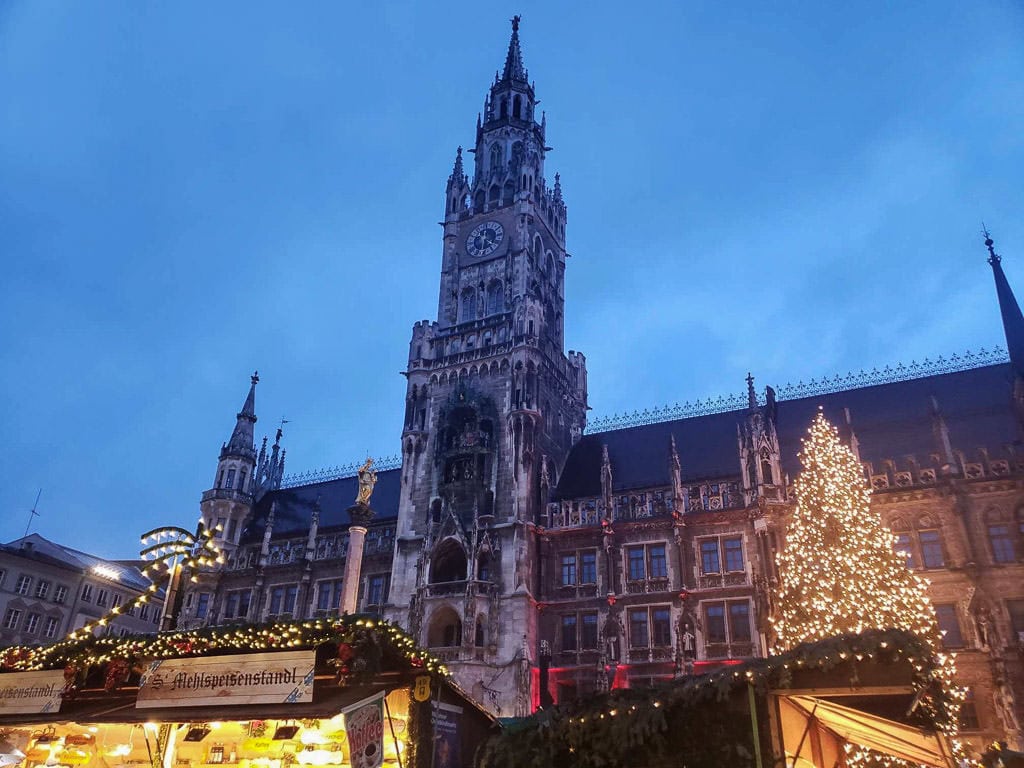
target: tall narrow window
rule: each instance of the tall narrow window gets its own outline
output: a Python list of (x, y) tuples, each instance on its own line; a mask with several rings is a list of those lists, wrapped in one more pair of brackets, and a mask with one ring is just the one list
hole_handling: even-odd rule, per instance
[(731, 602), (728, 604), (729, 612), (729, 625), (730, 635), (732, 642), (750, 642), (751, 638), (751, 631), (749, 615), (749, 604), (746, 602)]
[(19, 595), (28, 595), (32, 582), (32, 577), (25, 575), (20, 575), (17, 581), (15, 592)]
[(1024, 599), (1017, 599), (1015, 600), (1006, 600), (1006, 606), (1010, 621), (1010, 628), (1014, 638), (1024, 648)]
[(648, 548), (649, 570), (649, 578), (653, 579), (666, 578), (668, 574), (667, 568), (666, 551), (664, 544), (652, 545)]
[(236, 472), (234, 468), (230, 468), (227, 472), (227, 476), (226, 487), (230, 489), (234, 488), (235, 480), (235, 476)]
[(211, 595), (205, 592), (199, 594), (196, 606), (196, 617), (199, 619), (205, 619), (208, 614), (209, 606)]
[(988, 532), (990, 544), (992, 549), (993, 559), (994, 563), (1013, 563), (1015, 560), (1015, 555), (1013, 541), (1010, 535), (1010, 529), (1006, 524), (988, 525)]
[(939, 531), (937, 530), (924, 530), (919, 532), (919, 539), (921, 547), (922, 560), (925, 568), (942, 568), (945, 564), (942, 544)]
[(461, 321), (464, 322), (476, 319), (476, 312), (477, 308), (476, 293), (474, 289), (470, 288), (465, 288), (461, 295), (461, 303), (462, 313)]
[(47, 597), (51, 585), (49, 581), (44, 580), (40, 580), (37, 585), (36, 592), (36, 597), (40, 599), (44, 599)]
[(645, 555), (643, 547), (632, 547), (627, 550), (628, 564), (628, 578), (632, 581), (639, 581), (645, 579)]
[(7, 629), (16, 629), (20, 621), (22, 611), (18, 609), (8, 609), (5, 614), (3, 626)]
[(562, 555), (561, 560), (561, 582), (563, 586), (571, 586), (576, 584), (577, 575), (576, 570), (576, 554)]
[(585, 650), (596, 649), (598, 644), (598, 618), (597, 613), (585, 613), (581, 615), (582, 623), (580, 630), (580, 649)]
[(939, 628), (943, 633), (942, 645), (946, 648), (963, 648), (964, 642), (955, 604), (940, 604), (934, 606)]
[(651, 610), (652, 644), (657, 647), (666, 647), (671, 646), (671, 628), (670, 611), (668, 607), (658, 607)]
[(705, 609), (705, 634), (707, 643), (720, 644), (727, 642), (724, 605), (721, 603), (707, 605)]
[(44, 636), (47, 638), (53, 638), (56, 634), (59, 621), (56, 617), (48, 617), (45, 624), (44, 631)]
[(904, 554), (906, 558), (906, 567), (909, 569), (916, 567), (910, 534), (907, 532), (900, 532), (895, 534), (896, 540), (894, 547), (895, 551)]
[(730, 572), (744, 571), (743, 545), (741, 537), (723, 539), (723, 547), (726, 571)]
[(597, 558), (595, 551), (585, 551), (580, 554), (580, 567), (579, 580), (581, 584), (596, 584), (597, 580), (596, 566)]
[(577, 638), (577, 618), (575, 614), (562, 616), (562, 624), (561, 628), (562, 636), (562, 651), (574, 651), (578, 649)]
[(630, 648), (649, 647), (648, 610), (644, 609), (635, 609), (629, 611), (629, 638)]
[(380, 606), (386, 602), (388, 596), (389, 574), (375, 574), (369, 577), (368, 584), (368, 596), (367, 605)]
[(503, 290), (501, 281), (493, 281), (487, 286), (486, 293), (486, 315), (500, 314), (503, 310)]
[(721, 572), (719, 557), (719, 548), (717, 538), (710, 540), (704, 540), (700, 542), (701, 565), (701, 570), (703, 574), (717, 574)]

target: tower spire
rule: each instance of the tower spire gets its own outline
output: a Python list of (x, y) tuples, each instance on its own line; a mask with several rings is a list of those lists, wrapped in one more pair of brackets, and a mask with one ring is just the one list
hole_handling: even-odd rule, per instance
[(452, 177), (453, 180), (460, 180), (465, 176), (462, 157), (462, 153), (463, 149), (461, 145), (457, 149), (457, 153), (453, 168)]
[(518, 33), (521, 16), (516, 15), (511, 19), (512, 31), (508, 51), (501, 79), (511, 81), (527, 82), (527, 75), (523, 63)]
[(994, 243), (987, 229), (983, 229), (984, 241), (989, 253), (988, 262), (992, 267), (1009, 356), (1015, 372), (1018, 376), (1024, 377), (1024, 316), (1001, 266), (1001, 257), (994, 251)]
[(253, 427), (257, 419), (255, 412), (255, 388), (260, 379), (256, 370), (251, 377), (251, 385), (241, 410), (236, 417), (236, 424), (229, 440), (222, 450), (222, 456), (227, 455), (242, 456), (255, 459)]

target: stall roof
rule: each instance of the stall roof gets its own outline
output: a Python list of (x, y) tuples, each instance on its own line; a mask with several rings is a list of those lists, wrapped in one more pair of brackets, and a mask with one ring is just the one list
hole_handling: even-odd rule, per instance
[[(819, 724), (844, 740), (881, 753), (898, 757), (911, 762), (936, 768), (956, 768), (949, 751), (941, 735), (883, 718), (817, 697), (816, 696), (781, 696), (782, 700), (792, 706), (783, 709), (783, 720), (795, 717), (800, 719), (800, 729), (804, 731)], [(799, 739), (805, 746), (793, 745), (803, 753), (809, 751), (810, 740)], [(787, 741), (787, 752), (791, 746)]]

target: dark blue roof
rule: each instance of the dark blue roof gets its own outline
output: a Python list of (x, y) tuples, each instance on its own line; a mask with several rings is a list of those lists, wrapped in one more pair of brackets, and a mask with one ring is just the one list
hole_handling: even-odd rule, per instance
[[(346, 527), (351, 523), (347, 510), (355, 503), (359, 481), (353, 476), (273, 491), (265, 495), (257, 505), (252, 519), (242, 536), (242, 544), (261, 540), (272, 503), (276, 501), (275, 518), (273, 533), (274, 537), (303, 535), (308, 532), (315, 502), (320, 499), (320, 531)], [(370, 504), (376, 515), (375, 522), (397, 519), (400, 490), (400, 469), (379, 472)]]
[[(861, 459), (875, 463), (891, 458), (901, 464), (911, 454), (923, 465), (931, 465), (930, 455), (939, 451), (933, 429), (930, 398), (935, 396), (946, 421), (953, 449), (974, 456), (978, 447), (985, 447), (994, 456), (1006, 455), (1007, 446), (1021, 444), (1012, 405), (1013, 374), (1009, 363), (778, 402), (776, 423), (784, 471), (793, 477), (800, 469), (797, 453), (819, 405), (832, 422), (843, 429), (846, 407), (850, 412), (851, 424), (859, 442)], [(747, 416), (745, 409), (587, 435), (572, 449), (559, 480), (556, 498), (571, 498), (601, 495), (600, 474), (603, 444), (608, 446), (615, 491), (669, 484), (669, 439), (674, 436), (685, 480), (737, 477), (740, 472), (736, 428)]]

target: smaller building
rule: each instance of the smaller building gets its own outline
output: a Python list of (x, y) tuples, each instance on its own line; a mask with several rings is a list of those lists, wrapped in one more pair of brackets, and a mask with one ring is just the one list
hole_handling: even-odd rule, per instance
[(122, 614), (110, 620), (102, 629), (105, 634), (117, 636), (150, 633), (158, 628), (161, 610), (158, 600), (132, 609), (132, 602), (149, 589), (151, 582), (141, 571), (143, 564), (135, 561), (108, 560), (51, 541), (37, 534), (31, 534), (0, 546), (0, 646), (45, 644), (59, 640), (69, 633), (105, 616), (115, 607), (126, 606)]
[(0, 728), (7, 746), (0, 754), (25, 768), (61, 765), (82, 768), (125, 768), (138, 765), (189, 768), (468, 768), (482, 740), (496, 729), (498, 723), (463, 694), (436, 658), (419, 648), (396, 626), (373, 617), (348, 615), (341, 618), (162, 633), (128, 639), (87, 635), (49, 646), (10, 648), (0, 654), (0, 686), (8, 703), (0, 710)]

